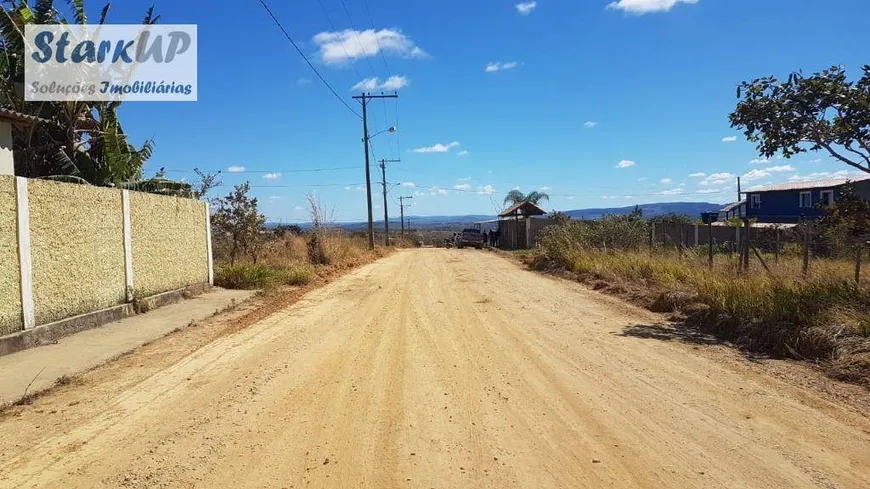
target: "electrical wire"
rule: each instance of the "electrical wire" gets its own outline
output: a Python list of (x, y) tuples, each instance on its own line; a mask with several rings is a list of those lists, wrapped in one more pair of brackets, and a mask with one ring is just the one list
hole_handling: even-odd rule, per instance
[[(357, 31), (354, 25), (351, 17), (348, 10), (345, 0), (340, 0), (344, 11), (347, 17), (349, 24), (360, 47), (362, 51), (363, 57), (370, 69), (374, 77), (377, 78), (376, 72), (368, 58), (368, 52), (363, 45), (360, 39)], [(377, 39), (377, 33), (375, 32), (376, 41)]]
[[(351, 66), (357, 75), (362, 82), (365, 78), (359, 71), (356, 67), (353, 58), (349, 54), (345, 47), (344, 43), (340, 43), (342, 49), (349, 61), (350, 59)], [(339, 32), (332, 20), (325, 6), (321, 0), (317, 0), (333, 32)]]
[(379, 39), (377, 35), (377, 29), (374, 24), (370, 10), (368, 5), (367, 0), (363, 0), (363, 3), (371, 26), (374, 33), (376, 42), (378, 46), (380, 56), (388, 73), (389, 73), (389, 67), (385, 55), (383, 54), (383, 50), (380, 44)]
[(287, 31), (276, 17), (264, 0), (258, 0), (276, 25), (282, 32), (287, 39), (293, 46), (299, 54), (317, 76), (324, 85), (326, 86), (339, 102), (360, 119), (363, 117), (349, 105), (335, 90), (325, 79), (314, 66), (309, 59), (303, 52), (292, 38)]
[[(282, 170), (280, 171), (270, 170), (250, 170), (238, 171), (210, 170), (199, 170), (205, 173), (212, 173), (231, 174), (261, 173), (265, 174), (272, 173), (296, 173), (321, 172), (347, 170), (358, 170), (359, 166), (348, 166), (344, 167), (322, 168)], [(190, 169), (162, 169), (166, 172), (185, 173), (192, 173), (196, 170)]]

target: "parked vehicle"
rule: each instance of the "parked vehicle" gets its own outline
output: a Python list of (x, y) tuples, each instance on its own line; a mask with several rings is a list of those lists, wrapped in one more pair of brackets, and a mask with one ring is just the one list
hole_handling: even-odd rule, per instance
[(480, 249), (484, 247), (484, 237), (482, 233), (479, 229), (467, 228), (460, 233), (458, 241), (458, 247), (462, 248), (466, 246), (471, 246)]

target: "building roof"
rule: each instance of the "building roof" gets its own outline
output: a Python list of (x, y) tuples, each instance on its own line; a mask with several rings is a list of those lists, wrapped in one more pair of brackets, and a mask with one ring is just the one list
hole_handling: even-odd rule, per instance
[(741, 206), (745, 206), (746, 202), (746, 200), (745, 199), (738, 202), (732, 203), (727, 205), (719, 210), (719, 212), (731, 212), (735, 210)]
[(25, 123), (30, 124), (40, 122), (50, 122), (47, 120), (31, 115), (22, 113), (6, 108), (0, 107), (0, 121), (18, 123)]
[(499, 214), (499, 217), (505, 217), (517, 215), (522, 215), (526, 216), (533, 215), (544, 215), (547, 213), (540, 206), (528, 201), (524, 201), (514, 205)]
[(815, 180), (801, 181), (793, 181), (780, 184), (771, 185), (748, 191), (747, 193), (755, 193), (779, 191), (785, 191), (802, 190), (818, 188), (827, 188), (840, 186), (852, 181), (861, 181), (870, 178), (870, 176), (855, 176), (851, 177), (845, 177)]

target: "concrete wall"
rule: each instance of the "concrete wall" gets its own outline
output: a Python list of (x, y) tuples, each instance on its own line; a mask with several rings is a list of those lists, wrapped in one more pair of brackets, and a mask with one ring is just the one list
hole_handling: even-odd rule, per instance
[(0, 121), (0, 175), (14, 175), (13, 145), (12, 128), (11, 124), (4, 121)]
[[(195, 200), (42, 180), (31, 180), (0, 175), (0, 336), (20, 332), (25, 329), (122, 304), (133, 299), (134, 295), (145, 297), (191, 285), (209, 283), (211, 270), (207, 210), (205, 203)], [(129, 205), (125, 204), (125, 195), (129, 195)]]
[(42, 324), (124, 303), (125, 299), (125, 273), (122, 198), (120, 190), (31, 179), (28, 184), (33, 268), (33, 289), (36, 324)]
[(206, 208), (205, 203), (195, 200), (134, 192), (130, 192), (134, 288), (137, 295), (150, 295), (208, 281), (208, 266)]
[(21, 306), (18, 244), (15, 179), (11, 176), (0, 175), (0, 336), (17, 331), (23, 328)]

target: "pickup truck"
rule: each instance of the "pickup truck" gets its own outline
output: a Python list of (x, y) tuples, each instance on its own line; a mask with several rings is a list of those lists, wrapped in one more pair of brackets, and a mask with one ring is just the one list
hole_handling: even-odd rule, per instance
[(462, 248), (466, 246), (471, 246), (480, 249), (484, 247), (484, 237), (480, 230), (471, 228), (467, 228), (462, 230), (462, 231), (458, 238), (458, 248)]

